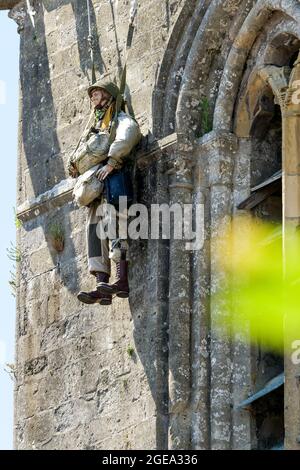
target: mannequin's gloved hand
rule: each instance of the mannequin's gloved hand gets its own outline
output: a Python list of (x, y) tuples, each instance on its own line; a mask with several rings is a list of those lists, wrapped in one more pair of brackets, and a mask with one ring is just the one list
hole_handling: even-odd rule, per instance
[(105, 179), (114, 169), (115, 168), (108, 164), (106, 164), (106, 165), (99, 169), (96, 174), (97, 178), (101, 181), (104, 181)]

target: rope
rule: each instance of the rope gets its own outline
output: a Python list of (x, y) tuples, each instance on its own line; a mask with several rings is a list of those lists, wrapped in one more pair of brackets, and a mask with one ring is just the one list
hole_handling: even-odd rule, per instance
[(88, 25), (88, 42), (91, 59), (92, 71), (92, 80), (91, 82), (92, 84), (96, 82), (95, 64), (94, 53), (94, 40), (92, 30), (91, 15), (90, 0), (87, 0), (87, 5)]
[[(109, 142), (110, 146), (114, 141), (116, 136), (116, 132), (118, 120), (118, 115), (121, 109), (124, 98), (124, 94), (126, 85), (127, 68), (128, 52), (131, 47), (134, 30), (134, 22), (137, 12), (137, 8), (138, 4), (137, 0), (132, 0), (129, 18), (129, 28), (127, 37), (126, 41), (124, 66), (121, 74), (120, 81), (120, 93), (117, 98), (116, 103), (116, 109), (115, 114), (111, 128)], [(90, 0), (87, 0), (88, 29), (89, 31), (88, 40), (91, 57), (92, 69), (92, 83), (96, 82), (95, 66), (94, 59), (94, 44), (92, 30), (91, 17)], [(94, 110), (93, 109), (85, 129), (79, 141), (73, 154), (74, 155), (79, 146), (83, 136), (86, 132), (91, 121), (91, 119), (94, 114)]]
[(131, 3), (131, 7), (129, 17), (129, 27), (126, 44), (126, 53), (128, 53), (128, 49), (131, 48), (134, 30), (134, 22), (137, 12), (138, 7), (138, 3), (137, 0), (132, 0)]
[[(116, 133), (119, 112), (122, 106), (126, 84), (127, 68), (128, 52), (131, 47), (135, 27), (134, 22), (137, 12), (138, 3), (137, 0), (132, 0), (129, 18), (129, 27), (126, 41), (124, 66), (121, 74), (120, 83), (120, 93), (117, 98), (116, 103), (116, 111), (111, 128), (109, 141), (110, 145), (115, 141)], [(87, 0), (88, 29), (88, 41), (91, 58), (92, 72), (92, 84), (96, 82), (95, 64), (94, 55), (94, 40), (92, 30), (90, 0)], [(78, 148), (90, 125), (92, 118), (94, 118), (94, 109), (92, 111), (85, 128), (70, 159), (71, 162)], [(34, 20), (33, 16), (35, 12), (31, 7), (29, 0), (27, 0), (28, 12), (31, 16), (34, 27)]]
[(88, 120), (85, 128), (82, 134), (81, 135), (79, 140), (74, 151), (73, 152), (71, 156), (70, 160), (71, 162), (82, 140), (85, 136), (87, 132), (88, 131), (93, 118), (94, 118), (94, 111), (93, 109)]
[(130, 24), (133, 24), (134, 22), (135, 17), (137, 13), (138, 5), (138, 1), (136, 0), (131, 0), (130, 18)]
[(124, 95), (126, 86), (127, 68), (128, 54), (130, 49), (132, 45), (132, 41), (135, 27), (134, 22), (137, 12), (138, 3), (137, 0), (131, 0), (131, 7), (129, 17), (129, 27), (125, 47), (125, 53), (124, 66), (121, 73), (120, 78), (120, 93), (118, 96), (116, 103), (116, 109), (114, 118), (111, 129), (109, 142), (110, 146), (115, 140), (118, 121), (118, 115), (121, 109), (124, 98)]

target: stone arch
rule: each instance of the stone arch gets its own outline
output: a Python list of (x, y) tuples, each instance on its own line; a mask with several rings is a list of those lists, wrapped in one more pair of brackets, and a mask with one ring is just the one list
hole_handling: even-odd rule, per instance
[(288, 85), (288, 81), (291, 70), (289, 67), (278, 67), (273, 65), (254, 68), (247, 81), (247, 85), (243, 90), (239, 98), (235, 113), (233, 128), (234, 133), (239, 137), (250, 137), (255, 111), (262, 96), (270, 102), (275, 99), (275, 103), (282, 107), (284, 104), (284, 95)]
[[(279, 0), (229, 0), (222, 2), (214, 0), (210, 2), (186, 2), (175, 24), (158, 71), (152, 104), (153, 114), (153, 133), (155, 138), (161, 138), (176, 131), (179, 138), (184, 136), (187, 143), (205, 132), (201, 127), (201, 100), (206, 97), (210, 104), (210, 112), (214, 115), (212, 128), (228, 130), (232, 127), (231, 119), (247, 59), (258, 37), (267, 25), (279, 19), (285, 23), (278, 26), (281, 35), (286, 34), (297, 39), (299, 32), (298, 18), (300, 14), (300, 7), (297, 1)], [(269, 44), (268, 56), (270, 62), (274, 57), (274, 44)], [(274, 30), (274, 35), (280, 40), (278, 32)]]
[(288, 65), (292, 66), (291, 61), (298, 52), (299, 48), (299, 32), (300, 34), (299, 25), (296, 29), (294, 22), (289, 21), (288, 24), (286, 21), (283, 25), (279, 25), (280, 29), (278, 35), (278, 31), (273, 31), (273, 36), (271, 40), (267, 43), (264, 52), (264, 64), (270, 64), (276, 65), (279, 67), (288, 66)]
[(226, 58), (231, 48), (232, 43), (232, 39), (236, 34), (235, 29), (240, 27), (248, 13), (251, 9), (255, 1), (239, 0), (229, 0), (224, 2), (212, 1), (198, 30), (188, 57), (183, 77), (182, 84), (179, 95), (176, 113), (176, 126), (178, 134), (184, 142), (187, 136), (189, 140), (195, 136), (205, 134), (205, 129), (198, 128), (196, 124), (202, 121), (201, 101), (203, 98), (208, 100), (212, 111), (219, 92), (219, 85)]
[[(262, 156), (257, 151), (256, 135), (253, 126), (258, 108), (262, 98), (274, 103), (279, 111), (282, 131), (282, 144), (279, 140), (280, 159), (277, 163), (282, 165), (283, 180), (282, 209), (284, 258), (287, 259), (288, 245), (286, 241), (286, 228), (298, 226), (300, 220), (299, 137), (299, 102), (292, 97), (297, 90), (297, 79), (299, 75), (299, 58), (295, 61), (300, 45), (300, 7), (299, 2), (293, 1), (289, 2), (285, 1), (280, 2), (276, 1), (259, 1), (250, 13), (235, 40), (225, 65), (214, 115), (214, 129), (218, 132), (237, 135), (239, 144), (238, 158), (235, 157), (234, 168), (236, 174), (242, 174), (240, 161), (247, 158), (250, 165), (251, 158), (256, 158), (254, 165), (257, 178), (272, 176), (275, 169), (271, 166), (277, 162), (265, 161), (265, 168), (263, 168)], [(297, 448), (297, 426), (299, 426), (299, 418), (292, 418), (299, 415), (298, 401), (292, 404), (289, 396), (298, 394), (294, 381), (295, 371), (289, 361), (285, 361), (286, 390), (285, 397), (285, 408), (286, 448)], [(233, 175), (233, 187), (236, 194), (249, 193), (249, 188), (242, 188), (241, 181), (236, 181)], [(269, 141), (267, 144), (269, 155), (272, 148)], [(243, 174), (249, 174), (251, 179), (251, 168)], [(289, 339), (285, 344), (291, 344), (293, 339)], [(252, 157), (256, 150), (257, 156)], [(288, 331), (285, 327), (285, 337)], [(269, 123), (265, 122), (267, 128)]]
[(158, 71), (155, 89), (153, 95), (153, 101), (152, 105), (153, 111), (153, 134), (157, 137), (162, 137), (175, 131), (175, 116), (179, 91), (186, 62), (192, 43), (198, 28), (202, 20), (210, 0), (199, 2), (195, 0), (185, 2), (174, 26), (167, 45), (166, 50)]
[[(228, 406), (230, 400), (241, 399), (251, 388), (250, 372), (251, 356), (247, 350), (212, 336), (210, 330), (223, 306), (211, 304), (204, 292), (212, 287), (206, 281), (206, 275), (215, 286), (218, 282), (218, 275), (215, 269), (215, 245), (210, 237), (211, 233), (219, 233), (220, 224), (231, 219), (236, 207), (242, 198), (248, 196), (250, 187), (249, 174), (251, 116), (247, 117), (246, 96), (252, 86), (253, 92), (252, 115), (262, 89), (271, 100), (274, 95), (284, 114), (286, 107), (286, 93), (289, 86), (290, 69), (299, 46), (300, 4), (294, 0), (212, 1), (208, 3), (198, 2), (202, 17), (197, 26), (189, 11), (175, 26), (157, 77), (156, 90), (153, 100), (153, 127), (155, 136), (160, 138), (176, 131), (178, 144), (174, 154), (175, 165), (172, 171), (172, 183), (169, 187), (172, 200), (180, 201), (206, 202), (205, 222), (209, 228), (203, 250), (186, 261), (190, 268), (191, 283), (199, 288), (200, 293), (193, 305), (186, 303), (185, 307), (192, 310), (191, 323), (187, 319), (184, 325), (192, 331), (191, 344), (175, 350), (176, 361), (171, 356), (174, 352), (171, 344), (170, 353), (171, 361), (183, 362), (191, 354), (192, 369), (186, 372), (193, 385), (189, 404), (188, 397), (181, 409), (176, 409), (171, 421), (171, 429), (176, 429), (179, 425), (186, 428), (185, 414), (187, 409), (191, 420), (191, 440), (193, 448), (247, 448), (251, 446), (249, 413), (238, 414)], [(212, 132), (205, 132), (201, 127), (202, 112), (200, 106), (202, 97), (208, 98), (211, 112), (214, 116)], [(245, 354), (243, 362), (246, 372), (240, 381), (234, 379), (229, 363), (238, 354)], [(203, 344), (210, 335), (210, 347), (206, 358), (200, 358), (192, 348)], [(174, 381), (170, 388), (170, 397), (175, 397), (185, 389), (184, 384)], [(235, 114), (241, 117), (244, 112), (245, 117), (244, 130), (239, 132), (233, 118)], [(171, 249), (170, 253), (183, 259), (180, 246)], [(188, 38), (185, 32), (193, 21), (193, 36)], [(189, 165), (192, 160), (196, 168), (192, 173)], [(170, 278), (175, 275), (170, 264)], [(237, 431), (239, 426), (244, 428), (242, 434)], [(185, 438), (187, 443), (189, 430), (187, 428)], [(174, 313), (170, 310), (170, 322)], [(161, 120), (154, 117), (161, 114)]]
[[(216, 227), (223, 216), (224, 203), (230, 195), (230, 185), (231, 163), (221, 149), (222, 168), (228, 168), (228, 176), (218, 174), (219, 162), (218, 150), (225, 147), (235, 148), (236, 144), (233, 139), (216, 139), (212, 136), (213, 142), (208, 143), (208, 153), (204, 143), (202, 150), (207, 157), (198, 169), (192, 173), (189, 160), (198, 159), (200, 152), (191, 154), (191, 147), (197, 143), (197, 123), (201, 122), (201, 112), (199, 105), (202, 97), (207, 97), (208, 91), (213, 83), (213, 92), (208, 97), (213, 104), (216, 99), (222, 71), (234, 37), (236, 33), (236, 23), (240, 27), (255, 2), (242, 0), (220, 2), (214, 0), (208, 4), (198, 3), (199, 7), (203, 8), (203, 17), (193, 37), (188, 39), (190, 46), (184, 57), (179, 53), (181, 47), (188, 47), (184, 33), (178, 44), (176, 52), (167, 50), (165, 54), (168, 71), (163, 70), (163, 61), (158, 78), (153, 102), (154, 132), (156, 137), (162, 137), (175, 131), (180, 144), (169, 159), (175, 164), (169, 171), (170, 178), (169, 193), (172, 203), (199, 203), (206, 201), (205, 225)], [(174, 379), (169, 382), (170, 421), (169, 428), (169, 443), (172, 449), (184, 445), (202, 449), (206, 448), (223, 449), (230, 447), (231, 434), (229, 430), (231, 418), (231, 412), (228, 402), (230, 395), (230, 345), (214, 338), (211, 352), (206, 344), (210, 334), (209, 330), (210, 316), (207, 293), (210, 287), (207, 283), (210, 277), (216, 284), (215, 272), (210, 276), (212, 247), (208, 235), (203, 248), (199, 253), (186, 254), (180, 244), (170, 242), (169, 283), (170, 298), (176, 299), (169, 307), (169, 368)], [(182, 295), (180, 300), (176, 298), (178, 291), (176, 280), (181, 276), (185, 280), (184, 287), (188, 293), (195, 284), (202, 293), (193, 301), (187, 296)], [(206, 350), (207, 356), (199, 357), (197, 349), (201, 343)], [(193, 315), (181, 317), (179, 330), (177, 320), (178, 312), (189, 312)], [(180, 75), (180, 82), (174, 86), (179, 63), (182, 68)], [(211, 382), (209, 378), (210, 362), (214, 363)], [(180, 259), (184, 268), (176, 266), (175, 259)], [(180, 61), (169, 60), (170, 53)], [(193, 384), (191, 394), (188, 385), (189, 379)], [(177, 371), (179, 362), (184, 375)], [(161, 120), (155, 120), (155, 115), (163, 115)], [(213, 149), (214, 154), (209, 162), (209, 153)], [(213, 306), (213, 316), (219, 307)], [(225, 196), (221, 193), (226, 185)], [(192, 19), (188, 18), (186, 28)], [(183, 294), (183, 285), (179, 287)], [(180, 145), (187, 141), (188, 145)], [(169, 127), (170, 121), (174, 127)], [(192, 331), (192, 336), (186, 333)]]
[(284, 107), (285, 93), (288, 87), (289, 77), (300, 47), (300, 26), (289, 20), (283, 19), (278, 22), (276, 28), (272, 23), (269, 27), (269, 36), (267, 40), (262, 33), (263, 38), (257, 39), (249, 56), (244, 71), (234, 109), (233, 130), (239, 137), (249, 137), (251, 115), (259, 98), (260, 91), (265, 87), (269, 87), (270, 91), (274, 96), (276, 104), (280, 105), (282, 112)]
[(295, 0), (291, 2), (286, 0), (281, 1), (277, 0), (259, 0), (250, 13), (243, 25), (233, 44), (224, 69), (214, 115), (214, 128), (226, 131), (232, 131), (232, 117), (236, 100), (244, 72), (246, 62), (250, 52), (259, 34), (270, 21), (275, 14), (279, 12), (283, 15), (287, 16), (297, 27), (300, 17), (300, 4)]
[(217, 0), (209, 1), (205, 0), (197, 2), (186, 2), (175, 24), (157, 74), (155, 89), (153, 96), (153, 136), (160, 138), (176, 131), (178, 135), (188, 133), (191, 137), (199, 132), (197, 125), (201, 120), (200, 99), (209, 95), (208, 88), (213, 86), (212, 96), (207, 97), (213, 102), (216, 98), (218, 90), (218, 85), (224, 65), (224, 59), (228, 54), (232, 40), (227, 33), (236, 24), (240, 25), (256, 0), (227, 0), (221, 3)]

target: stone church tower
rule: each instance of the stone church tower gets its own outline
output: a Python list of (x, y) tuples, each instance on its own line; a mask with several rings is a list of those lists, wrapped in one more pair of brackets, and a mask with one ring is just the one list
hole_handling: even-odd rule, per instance
[[(287, 355), (276, 356), (270, 352), (219, 337), (214, 327), (223, 307), (209, 297), (219, 283), (213, 234), (217, 234), (222, 221), (250, 211), (254, 217), (264, 217), (297, 227), (300, 219), (300, 109), (294, 97), (300, 82), (300, 2), (295, 0), (144, 0), (139, 2), (132, 45), (128, 59), (127, 93), (143, 133), (142, 143), (137, 151), (134, 170), (136, 200), (147, 205), (169, 203), (205, 204), (205, 241), (200, 251), (187, 251), (183, 240), (130, 240), (130, 300), (114, 299), (111, 307), (85, 306), (77, 301), (76, 292), (93, 287), (87, 268), (85, 231), (86, 211), (76, 207), (72, 201), (73, 180), (68, 177), (66, 168), (69, 154), (76, 144), (90, 111), (86, 90), (91, 78), (87, 6), (85, 0), (30, 0), (31, 16), (26, 1), (0, 1), (0, 9), (10, 9), (9, 16), (17, 22), (20, 36), (20, 93), (18, 182), (17, 207), (22, 226), (17, 233), (22, 256), (18, 273), (15, 409), (15, 446), (19, 449), (220, 449), (300, 448), (300, 370)], [(129, 0), (90, 0), (96, 75), (120, 69), (124, 59), (130, 4)]]

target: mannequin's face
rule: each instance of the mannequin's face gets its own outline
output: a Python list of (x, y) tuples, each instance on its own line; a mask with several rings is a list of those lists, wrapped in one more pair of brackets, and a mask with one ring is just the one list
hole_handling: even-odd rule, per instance
[(95, 109), (96, 108), (100, 108), (104, 107), (111, 97), (111, 95), (105, 90), (100, 88), (92, 91), (91, 98), (91, 102)]

